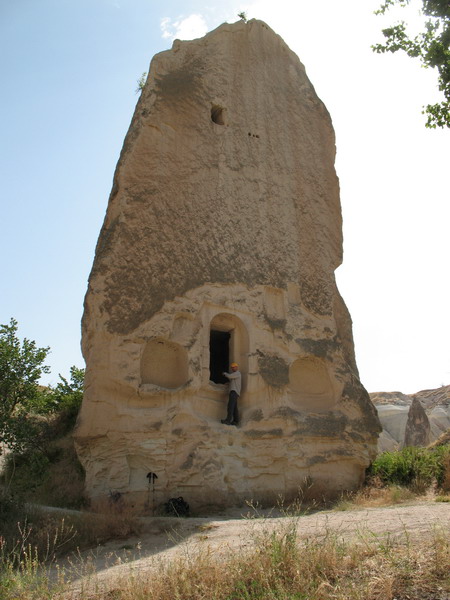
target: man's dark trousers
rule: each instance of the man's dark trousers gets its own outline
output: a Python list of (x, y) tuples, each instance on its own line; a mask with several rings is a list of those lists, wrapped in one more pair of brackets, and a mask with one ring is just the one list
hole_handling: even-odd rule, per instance
[(238, 424), (239, 417), (238, 414), (238, 409), (237, 405), (239, 396), (236, 391), (233, 390), (229, 392), (229, 397), (227, 409), (227, 417), (226, 421), (229, 423)]

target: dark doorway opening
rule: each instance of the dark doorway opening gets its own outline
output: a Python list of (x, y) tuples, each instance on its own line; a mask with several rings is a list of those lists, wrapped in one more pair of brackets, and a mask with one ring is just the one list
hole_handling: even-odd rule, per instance
[(216, 330), (210, 330), (210, 380), (216, 383), (227, 383), (228, 379), (221, 374), (224, 372), (228, 372), (229, 366), (229, 347), (230, 333)]

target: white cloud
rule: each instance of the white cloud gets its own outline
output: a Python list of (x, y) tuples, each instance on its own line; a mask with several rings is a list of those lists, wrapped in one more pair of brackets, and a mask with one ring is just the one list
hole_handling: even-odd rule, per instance
[(162, 36), (165, 40), (172, 37), (171, 31), (170, 33), (171, 23), (171, 19), (168, 17), (164, 17), (166, 18), (161, 19), (161, 22), (160, 27), (162, 32)]
[(208, 26), (203, 16), (199, 14), (192, 14), (187, 17), (181, 18), (172, 22), (172, 18), (166, 17), (161, 20), (161, 29), (163, 38), (172, 40), (176, 39), (189, 40), (204, 36), (208, 30)]

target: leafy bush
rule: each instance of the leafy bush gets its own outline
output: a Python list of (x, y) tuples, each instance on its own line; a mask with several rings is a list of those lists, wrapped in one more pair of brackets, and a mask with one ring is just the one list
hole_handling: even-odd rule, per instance
[(86, 504), (86, 499), (84, 495), (84, 471), (79, 461), (74, 448), (72, 439), (68, 437), (50, 442), (44, 455), (39, 449), (29, 450), (20, 454), (9, 454), (5, 459), (4, 480), (14, 496), (28, 502), (68, 508), (83, 508)]
[(14, 521), (18, 519), (21, 515), (23, 511), (23, 504), (20, 500), (9, 493), (9, 491), (4, 490), (0, 490), (0, 521), (3, 525), (9, 521)]
[(386, 452), (377, 457), (371, 466), (368, 475), (379, 477), (384, 484), (392, 484), (404, 486), (426, 487), (432, 485), (435, 481), (441, 487), (445, 476), (445, 465), (446, 459), (450, 454), (450, 446), (439, 446), (441, 447), (429, 448), (407, 447), (400, 451), (396, 452)]
[(33, 413), (39, 406), (42, 399), (38, 382), (42, 375), (49, 372), (49, 367), (44, 364), (50, 348), (38, 348), (35, 342), (27, 339), (20, 340), (17, 336), (18, 323), (12, 318), (9, 324), (0, 324), (0, 443), (6, 444), (10, 449), (20, 451), (28, 446), (35, 428), (35, 420), (28, 418), (29, 413)]
[(38, 450), (28, 450), (19, 454), (11, 453), (7, 455), (5, 462), (4, 475), (9, 488), (15, 496), (19, 497), (26, 500), (32, 500), (33, 491), (43, 483), (48, 475), (48, 470), (49, 460), (43, 453)]
[[(37, 347), (36, 343), (25, 338), (21, 340), (17, 337), (18, 325), (16, 319), (11, 319), (9, 324), (0, 324), (0, 443), (5, 444), (10, 451), (20, 454), (39, 449), (44, 455), (49, 440), (54, 439), (56, 421), (60, 426), (57, 434), (59, 438), (73, 428), (81, 403), (83, 395), (84, 370), (73, 366), (70, 370), (71, 378), (70, 382), (60, 375), (61, 381), (53, 388), (44, 388), (38, 384), (42, 375), (49, 372), (49, 367), (44, 364), (50, 349)], [(51, 424), (44, 416), (54, 415)]]
[(49, 348), (37, 348), (35, 342), (25, 339), (21, 342), (17, 336), (18, 323), (12, 318), (10, 325), (0, 325), (0, 443), (4, 443), (8, 450), (4, 463), (2, 475), (3, 481), (14, 496), (28, 502), (36, 502), (73, 508), (79, 508), (84, 505), (83, 486), (84, 473), (76, 455), (70, 434), (74, 426), (83, 397), (84, 369), (71, 366), (69, 381), (60, 375), (60, 380), (55, 387), (44, 387), (37, 385), (41, 375), (49, 370), (43, 364)]
[(55, 387), (47, 389), (47, 412), (51, 412), (58, 416), (58, 420), (60, 427), (59, 436), (64, 435), (73, 428), (80, 409), (83, 398), (84, 374), (84, 370), (74, 366), (70, 368), (70, 382), (61, 375), (59, 376), (60, 380)]

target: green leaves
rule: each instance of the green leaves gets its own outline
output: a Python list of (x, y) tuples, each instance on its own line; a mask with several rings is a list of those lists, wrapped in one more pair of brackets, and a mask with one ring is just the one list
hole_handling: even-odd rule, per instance
[(17, 336), (18, 322), (11, 318), (9, 325), (0, 325), (0, 442), (6, 443), (13, 448), (20, 438), (24, 438), (28, 435), (31, 424), (27, 422), (26, 414), (38, 406), (41, 400), (41, 395), (38, 382), (42, 374), (50, 371), (49, 367), (43, 364), (50, 348), (38, 348), (35, 342), (25, 338), (21, 343)]
[(83, 397), (84, 381), (85, 370), (72, 365), (70, 372), (70, 382), (59, 374), (60, 380), (54, 389), (50, 388), (47, 393), (49, 401), (47, 405), (52, 411), (61, 415), (61, 420), (65, 425), (65, 431), (73, 427), (81, 405)]
[(137, 87), (135, 91), (135, 93), (141, 93), (143, 90), (145, 86), (147, 79), (147, 72), (143, 72), (140, 77), (137, 81)]
[(446, 127), (450, 128), (450, 102), (443, 102), (439, 104), (427, 105), (422, 113), (428, 115), (428, 119), (425, 127), (431, 128), (442, 127), (442, 128)]
[[(384, 44), (379, 43), (371, 46), (374, 52), (381, 53), (403, 51), (410, 57), (419, 59), (425, 68), (436, 68), (438, 72), (438, 89), (444, 94), (444, 99), (441, 103), (427, 105), (422, 112), (428, 116), (426, 124), (427, 128), (450, 127), (449, 103), (450, 99), (450, 3), (446, 0), (423, 0), (423, 15), (430, 18), (424, 22), (424, 30), (419, 34), (413, 37), (408, 36), (406, 22), (401, 22), (382, 30), (385, 40)], [(383, 16), (390, 7), (396, 5), (403, 7), (409, 5), (409, 0), (388, 0), (374, 13)]]
[(397, 452), (386, 452), (378, 456), (371, 465), (370, 474), (377, 476), (386, 484), (395, 484), (407, 486), (416, 485), (419, 481), (422, 485), (429, 486), (435, 481), (440, 485), (443, 479), (445, 467), (444, 466), (444, 458), (450, 454), (450, 446), (441, 446), (432, 449), (413, 447), (409, 447)]
[(84, 370), (73, 366), (70, 371), (71, 375), (70, 382), (60, 375), (60, 381), (55, 388), (45, 388), (38, 385), (42, 375), (49, 372), (50, 368), (44, 364), (50, 349), (37, 347), (36, 343), (25, 338), (22, 343), (17, 336), (18, 323), (12, 318), (9, 324), (0, 325), (0, 443), (5, 443), (12, 451), (20, 453), (31, 447), (39, 449), (44, 452), (48, 437), (49, 423), (45, 416), (57, 414), (64, 425), (61, 429), (66, 430), (73, 426), (81, 404), (83, 393)]
[(375, 11), (376, 16), (377, 15), (384, 15), (385, 13), (389, 8), (389, 7), (393, 6), (397, 4), (401, 6), (405, 6), (410, 3), (408, 2), (411, 0), (386, 0), (384, 4), (381, 5), (379, 9)]

